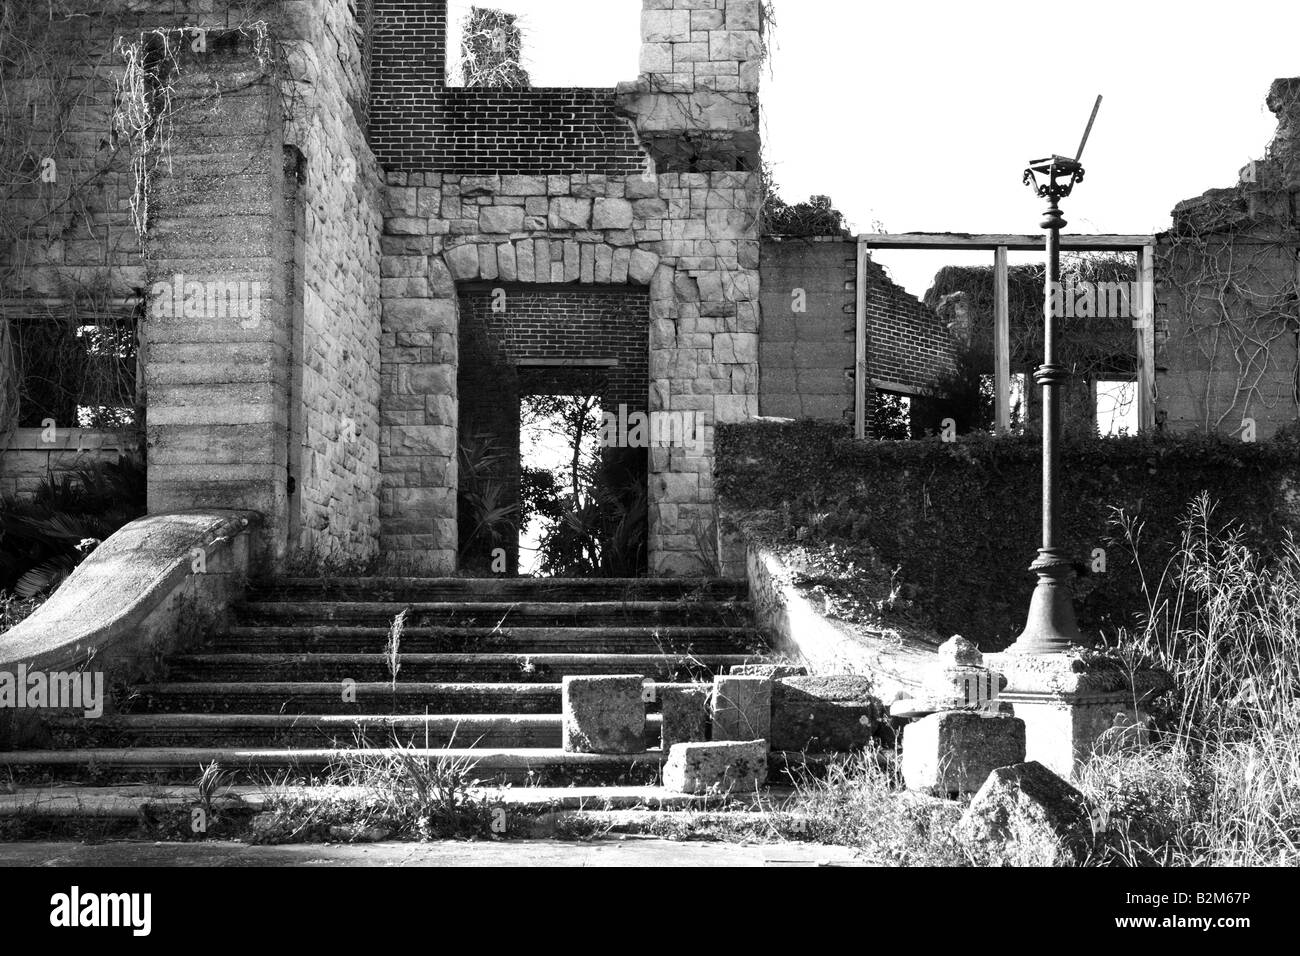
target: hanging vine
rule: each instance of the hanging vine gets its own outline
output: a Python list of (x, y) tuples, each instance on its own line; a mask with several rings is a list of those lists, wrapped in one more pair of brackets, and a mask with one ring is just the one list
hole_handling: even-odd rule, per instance
[(1279, 119), (1279, 129), (1263, 160), (1246, 168), (1242, 183), (1232, 189), (1213, 190), (1175, 209), (1175, 226), (1160, 249), (1157, 267), (1167, 297), (1166, 314), (1181, 319), (1166, 330), (1165, 363), (1186, 373), (1177, 377), (1192, 393), (1204, 431), (1235, 430), (1260, 410), (1292, 409), (1300, 421), (1300, 228), (1296, 206), (1297, 157), (1300, 153), (1300, 82), (1280, 80), (1270, 93), (1269, 106)]
[[(186, 48), (196, 52), (207, 44), (209, 31), (198, 26), (148, 30), (129, 42), (124, 36), (117, 39), (114, 50), (124, 64), (118, 77), (113, 124), (114, 135), (127, 145), (131, 158), (132, 188), (130, 204), (133, 224), (142, 243), (148, 231), (151, 183), (159, 166), (168, 160), (175, 111), (175, 82), (182, 72), (180, 58)], [(251, 38), (253, 55), (263, 73), (269, 73), (279, 60), (265, 20), (244, 22), (222, 36), (236, 35)]]

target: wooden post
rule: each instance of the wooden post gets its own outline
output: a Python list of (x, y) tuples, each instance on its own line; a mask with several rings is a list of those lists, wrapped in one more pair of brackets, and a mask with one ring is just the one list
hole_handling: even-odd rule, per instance
[(1149, 430), (1155, 427), (1156, 399), (1154, 344), (1155, 340), (1155, 306), (1154, 283), (1155, 255), (1154, 246), (1145, 245), (1138, 251), (1137, 279), (1134, 327), (1136, 331), (1138, 425), (1140, 430)]
[(995, 432), (1000, 435), (1010, 433), (1010, 378), (1009, 321), (1008, 249), (1000, 245), (995, 251), (994, 314), (994, 366), (995, 388)]
[(868, 374), (867, 293), (867, 267), (869, 256), (869, 247), (864, 239), (859, 238), (857, 247), (856, 292), (855, 371), (854, 436), (863, 440), (866, 436), (866, 422)]

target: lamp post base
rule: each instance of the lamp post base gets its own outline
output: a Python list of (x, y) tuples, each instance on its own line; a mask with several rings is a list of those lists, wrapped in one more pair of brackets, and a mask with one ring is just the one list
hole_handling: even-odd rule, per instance
[(1035, 655), (1063, 653), (1071, 647), (1084, 644), (1085, 639), (1078, 627), (1073, 607), (1070, 583), (1074, 575), (1072, 565), (1059, 553), (1043, 550), (1030, 569), (1038, 573), (1038, 582), (1032, 596), (1026, 626), (1006, 653), (1018, 655)]

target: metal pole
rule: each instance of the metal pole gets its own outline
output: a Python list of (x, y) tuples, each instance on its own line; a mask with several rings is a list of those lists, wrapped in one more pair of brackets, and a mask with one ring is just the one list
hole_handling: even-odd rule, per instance
[(1067, 367), (1056, 361), (1056, 341), (1059, 326), (1052, 294), (1060, 287), (1060, 231), (1066, 224), (1059, 206), (1060, 196), (1068, 194), (1068, 186), (1058, 190), (1053, 166), (1051, 186), (1042, 194), (1050, 201), (1041, 227), (1048, 231), (1044, 311), (1044, 361), (1033, 377), (1042, 390), (1042, 545), (1030, 569), (1038, 575), (1038, 581), (1032, 597), (1026, 626), (1009, 652), (1017, 654), (1048, 654), (1065, 652), (1070, 646), (1085, 643), (1075, 618), (1070, 583), (1074, 575), (1072, 563), (1057, 543), (1059, 448), (1061, 425), (1060, 389), (1069, 378)]

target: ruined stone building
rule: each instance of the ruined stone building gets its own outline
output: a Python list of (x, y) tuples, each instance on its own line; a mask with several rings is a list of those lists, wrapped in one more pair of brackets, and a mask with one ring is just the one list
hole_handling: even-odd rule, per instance
[[(872, 267), (865, 296), (868, 352), (856, 356), (853, 243), (762, 238), (758, 96), (766, 30), (759, 0), (644, 0), (639, 75), (613, 88), (538, 88), (491, 58), (522, 43), (508, 17), (479, 60), (502, 84), (449, 83), (446, 0), (104, 0), (95, 6), (59, 0), (26, 13), (31, 52), (5, 80), (25, 107), (7, 118), (7, 162), (18, 180), (3, 217), (0, 493), (15, 494), (90, 457), (144, 445), (150, 513), (204, 507), (260, 512), (269, 562), (386, 559), (393, 569), (446, 574), (459, 567), (458, 498), (466, 440), (488, 432), (517, 460), (519, 397), (548, 391), (589, 390), (608, 408), (650, 412), (699, 430), (700, 441), (644, 448), (648, 571), (695, 574), (715, 566), (712, 427), (761, 415), (850, 419), (860, 372), (873, 388), (907, 395), (952, 364), (951, 340), (943, 321)], [(1158, 374), (1162, 418), (1177, 427), (1225, 425), (1254, 410), (1265, 433), (1295, 418), (1295, 81), (1274, 88), (1280, 143), (1236, 188), (1180, 208), (1162, 276)], [(1202, 333), (1221, 334), (1220, 306), (1252, 316), (1206, 360)], [(1228, 270), (1217, 250), (1244, 248)], [(1270, 287), (1245, 282), (1246, 262)], [(790, 308), (794, 291), (803, 292), (806, 312)]]
[[(63, 51), (26, 131), (32, 162), (53, 161), (53, 181), (33, 175), (15, 219), (4, 279), (9, 361), (8, 444), (0, 474), (6, 493), (28, 490), (46, 473), (134, 443), (132, 422), (145, 424), (149, 510), (244, 508), (264, 515), (268, 558), (388, 558), (394, 568), (444, 574), (457, 568), (459, 455), (467, 439), (485, 432), (517, 459), (520, 395), (577, 388), (599, 393), (604, 407), (656, 413), (698, 428), (701, 441), (645, 449), (649, 571), (697, 573), (713, 565), (712, 426), (760, 414), (759, 80), (765, 44), (759, 0), (647, 0), (642, 16), (641, 74), (613, 89), (533, 88), (519, 71), (496, 83), (449, 84), (447, 3), (436, 0), (329, 0), (247, 3), (106, 1), (98, 16), (29, 23)], [(854, 371), (842, 262), (832, 262), (833, 312), (814, 312), (807, 337), (826, 336), (823, 350), (782, 346), (790, 322), (773, 309), (767, 350), (770, 414), (843, 415)], [(511, 18), (474, 61), (490, 74), (521, 40)], [(787, 280), (776, 244), (767, 251), (776, 289)], [(65, 74), (75, 94), (60, 101), (57, 80)]]
[(1275, 80), (1265, 101), (1278, 120), (1278, 129), (1263, 158), (1242, 168), (1236, 186), (1209, 190), (1201, 196), (1177, 204), (1171, 229), (1161, 235), (1157, 262), (1156, 363), (1158, 422), (1170, 430), (1239, 433), (1253, 425), (1256, 438), (1266, 438), (1300, 419), (1300, 78)]

